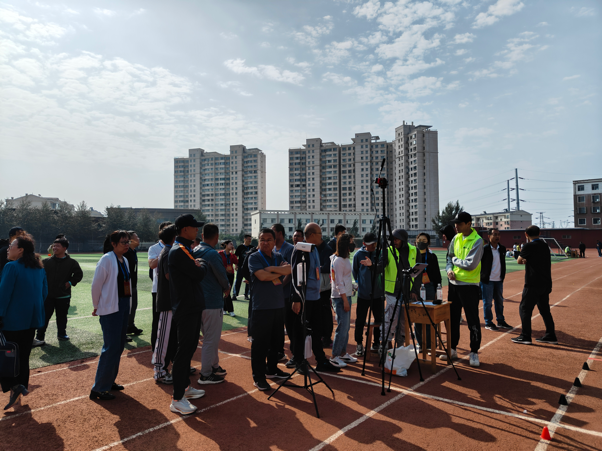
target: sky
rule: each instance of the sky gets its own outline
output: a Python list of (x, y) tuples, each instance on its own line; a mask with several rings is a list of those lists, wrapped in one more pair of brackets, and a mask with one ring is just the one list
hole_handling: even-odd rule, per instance
[(596, 0), (448, 0), (380, 2), (376, 0), (234, 1), (50, 1), (0, 2), (0, 199), (31, 193), (60, 198), (74, 205), (82, 201), (102, 212), (108, 205), (173, 208), (173, 157), (186, 156), (191, 147), (228, 154), (230, 145), (239, 144), (263, 150), (267, 157), (267, 209), (288, 209), (288, 148), (300, 147), (308, 137), (348, 144), (355, 133), (368, 132), (390, 141), (402, 121), (431, 125), (438, 131), (440, 208), (456, 199), (471, 213), (506, 209), (506, 181), (519, 172), (521, 208), (559, 225), (573, 220), (572, 180), (602, 177), (600, 82), (602, 78), (602, 8)]

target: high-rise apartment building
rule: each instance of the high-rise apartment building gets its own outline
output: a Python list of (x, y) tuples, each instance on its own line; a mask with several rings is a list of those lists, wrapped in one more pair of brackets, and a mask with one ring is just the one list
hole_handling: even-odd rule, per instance
[(602, 228), (601, 198), (602, 194), (602, 179), (597, 179), (577, 180), (573, 181), (574, 213), (574, 226), (596, 229)]
[(395, 129), (395, 139), (389, 142), (369, 133), (357, 133), (350, 144), (336, 144), (332, 142), (324, 142), (319, 138), (308, 139), (302, 147), (289, 149), (289, 210), (364, 212), (382, 213), (382, 191), (374, 184), (385, 158), (382, 176), (390, 180), (386, 195), (387, 213), (394, 227), (400, 227), (409, 230), (432, 230), (431, 219), (437, 215), (439, 207), (438, 178), (438, 144), (437, 131), (431, 130), (431, 126), (404, 123)]
[(437, 130), (431, 130), (431, 126), (407, 124), (403, 120), (403, 124), (395, 129), (395, 138), (394, 142), (395, 160), (394, 207), (393, 217), (396, 221), (396, 226), (408, 230), (427, 230), (432, 229), (432, 218), (438, 214), (439, 208), (438, 163), (438, 134)]
[[(289, 210), (360, 212), (371, 212), (373, 207), (382, 214), (382, 205), (381, 192), (373, 182), (378, 175), (384, 158), (386, 163), (383, 169), (382, 176), (390, 179), (392, 174), (391, 158), (393, 145), (369, 133), (357, 133), (349, 144), (336, 144), (332, 142), (324, 142), (319, 138), (308, 139), (302, 147), (289, 149)], [(388, 202), (388, 209), (393, 204)], [(372, 200), (371, 189), (374, 196)]]
[(230, 149), (230, 154), (226, 155), (215, 152), (208, 152), (201, 148), (189, 149), (189, 157), (174, 157), (174, 208), (182, 208), (199, 209), (207, 216), (208, 220), (218, 225), (222, 233), (238, 234), (241, 230), (251, 232), (251, 211), (266, 209), (266, 164), (265, 155), (259, 148), (248, 149), (243, 145), (232, 145)]

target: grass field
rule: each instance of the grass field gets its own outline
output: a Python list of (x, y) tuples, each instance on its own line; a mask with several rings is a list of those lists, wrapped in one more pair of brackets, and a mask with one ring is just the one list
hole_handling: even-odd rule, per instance
[[(84, 278), (77, 286), (72, 289), (72, 299), (69, 311), (67, 333), (71, 337), (71, 341), (58, 341), (56, 337), (56, 324), (54, 316), (49, 325), (46, 335), (46, 345), (32, 350), (30, 363), (32, 368), (36, 368), (99, 355), (102, 345), (102, 334), (98, 317), (92, 317), (91, 284), (96, 264), (100, 258), (101, 254), (72, 254), (72, 257), (78, 261), (84, 273)], [(147, 252), (141, 252), (137, 254), (139, 259), (138, 302), (138, 310), (136, 316), (136, 326), (144, 330), (142, 335), (133, 338), (134, 342), (125, 344), (127, 349), (150, 346), (150, 337), (152, 318), (151, 306), (152, 302), (151, 292), (152, 284), (148, 275)], [(223, 330), (247, 326), (248, 301), (234, 301), (234, 305), (236, 317), (224, 316)], [(508, 273), (525, 269), (516, 263), (513, 258), (506, 259)], [(434, 251), (438, 257), (442, 273), (444, 273), (445, 251)], [(447, 285), (447, 279), (443, 276), (443, 286)]]

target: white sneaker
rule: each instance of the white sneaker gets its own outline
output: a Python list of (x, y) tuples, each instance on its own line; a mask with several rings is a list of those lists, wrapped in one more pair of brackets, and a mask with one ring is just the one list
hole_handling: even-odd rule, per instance
[(338, 367), (339, 368), (346, 367), (347, 365), (341, 358), (340, 356), (337, 356), (330, 359), (330, 363), (334, 366)]
[[(452, 348), (450, 353), (453, 360), (458, 359), (458, 355), (456, 350)], [(440, 359), (444, 361), (447, 361), (448, 357), (447, 354), (443, 354), (439, 356)]]
[(481, 366), (480, 365), (478, 354), (478, 353), (471, 352), (469, 356), (469, 362), (470, 366), (477, 367)]
[(187, 399), (197, 399), (202, 397), (206, 394), (204, 390), (196, 389), (189, 385), (185, 391), (184, 397)]
[(234, 312), (230, 312), (229, 314), (231, 317), (235, 317), (236, 316)]
[(359, 360), (347, 353), (345, 355), (340, 357), (344, 362), (349, 363), (355, 363)]
[(172, 399), (171, 405), (170, 406), (170, 410), (175, 413), (179, 413), (183, 415), (189, 415), (193, 413), (197, 410), (197, 406), (192, 405), (185, 397), (178, 401)]

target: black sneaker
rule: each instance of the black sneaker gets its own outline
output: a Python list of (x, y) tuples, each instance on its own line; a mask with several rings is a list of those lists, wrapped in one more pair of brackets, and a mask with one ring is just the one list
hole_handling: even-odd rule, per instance
[(485, 329), (495, 331), (499, 330), (498, 329), (498, 328), (495, 324), (491, 323), (492, 324), (485, 325)]
[(286, 378), (290, 376), (290, 373), (285, 372), (281, 370), (278, 368), (274, 369), (276, 370), (270, 372), (266, 370), (266, 375), (265, 373), (266, 378), (275, 379), (282, 379)]
[(143, 331), (142, 329), (138, 329), (137, 327), (133, 326), (128, 328), (127, 333), (129, 335), (141, 335)]
[(326, 360), (318, 363), (316, 367), (316, 371), (321, 372), (341, 372), (340, 368), (337, 367), (333, 365), (330, 361)]
[(536, 341), (540, 343), (551, 344), (558, 344), (558, 341), (556, 337), (554, 336), (550, 336), (544, 335), (543, 337), (539, 338), (536, 339)]
[(196, 368), (192, 367), (190, 367), (190, 371), (189, 369), (191, 375), (196, 373)]
[(531, 339), (526, 339), (521, 335), (517, 337), (515, 337), (511, 339), (514, 343), (521, 344), (531, 345), (532, 343)]
[(277, 360), (280, 361), (286, 361), (288, 359), (285, 353), (283, 352), (279, 352), (277, 356)]
[(134, 341), (133, 340), (131, 337), (127, 337), (126, 335), (126, 342), (130, 343)]
[(57, 339), (60, 341), (66, 341), (70, 340), (70, 337), (69, 336), (65, 334), (66, 335), (61, 335), (57, 336)]
[(297, 361), (296, 361), (293, 356), (288, 362), (286, 362), (285, 366), (288, 368), (295, 368), (297, 365)]
[(256, 381), (254, 382), (254, 386), (258, 388), (260, 391), (264, 391), (272, 389), (271, 388), (271, 387), (267, 382), (266, 380), (261, 380), (263, 381)]
[(208, 376), (205, 376), (201, 375), (197, 382), (201, 385), (216, 384), (224, 382), (225, 378), (214, 373), (212, 373)]
[(498, 322), (497, 327), (501, 329), (513, 329), (513, 327), (505, 322), (506, 321), (500, 321), (502, 322)]
[(297, 366), (297, 372), (301, 374), (309, 377), (310, 375), (309, 369), (307, 364), (300, 362)]
[(212, 369), (212, 373), (218, 376), (225, 376), (227, 373), (227, 371), (220, 366), (217, 367)]

